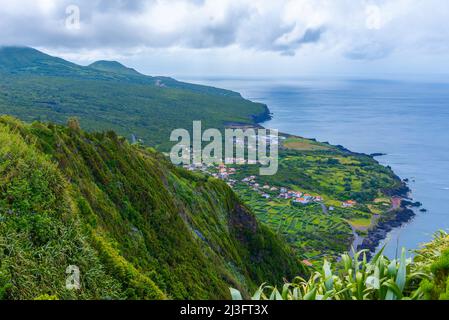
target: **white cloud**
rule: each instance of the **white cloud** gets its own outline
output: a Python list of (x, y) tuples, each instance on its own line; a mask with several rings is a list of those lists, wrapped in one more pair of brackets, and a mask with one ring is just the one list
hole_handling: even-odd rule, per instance
[[(275, 53), (281, 62), (290, 57), (325, 56), (342, 57), (349, 60), (368, 61), (387, 59), (395, 54), (420, 55), (449, 55), (449, 2), (445, 0), (296, 0), (98, 0), (27, 0), (14, 1), (0, 0), (0, 44), (10, 44), (34, 46), (57, 52), (69, 53), (78, 60), (86, 60), (88, 56), (106, 55), (115, 56), (128, 56), (156, 50), (195, 50), (199, 51), (219, 49), (241, 54), (246, 51), (252, 54)], [(79, 5), (81, 16), (81, 28), (65, 28), (66, 7), (72, 4)]]

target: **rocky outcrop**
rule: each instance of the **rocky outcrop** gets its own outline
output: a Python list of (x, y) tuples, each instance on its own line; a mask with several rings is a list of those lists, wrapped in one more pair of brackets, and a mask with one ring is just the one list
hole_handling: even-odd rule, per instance
[(258, 124), (261, 123), (268, 121), (272, 119), (272, 114), (269, 109), (267, 105), (264, 105), (264, 110), (262, 113), (255, 115), (252, 116), (254, 122)]
[(377, 248), (383, 239), (384, 240), (387, 236), (387, 234), (395, 228), (398, 228), (412, 220), (416, 216), (415, 212), (406, 206), (402, 206), (401, 208), (390, 212), (380, 219), (376, 227), (369, 231), (367, 237), (363, 240), (362, 244), (358, 246), (358, 250), (366, 249), (373, 253)]

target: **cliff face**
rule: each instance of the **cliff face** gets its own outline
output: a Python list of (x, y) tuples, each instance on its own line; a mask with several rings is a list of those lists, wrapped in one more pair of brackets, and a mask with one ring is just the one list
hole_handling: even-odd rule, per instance
[(257, 123), (262, 123), (268, 121), (272, 119), (272, 115), (267, 105), (263, 105), (263, 109), (265, 109), (260, 113), (252, 116), (254, 122)]
[[(41, 295), (53, 295), (61, 299), (116, 298), (149, 299), (212, 299), (229, 298), (228, 287), (236, 287), (247, 293), (257, 284), (300, 274), (301, 270), (291, 251), (271, 232), (257, 223), (253, 215), (223, 182), (174, 167), (157, 151), (132, 146), (113, 132), (89, 134), (81, 131), (75, 122), (70, 124), (70, 128), (48, 124), (37, 123), (26, 125), (12, 118), (1, 117), (0, 125), (0, 298), (11, 299), (35, 298)], [(81, 288), (78, 292), (65, 289), (66, 268), (71, 265), (79, 267), (81, 275)]]

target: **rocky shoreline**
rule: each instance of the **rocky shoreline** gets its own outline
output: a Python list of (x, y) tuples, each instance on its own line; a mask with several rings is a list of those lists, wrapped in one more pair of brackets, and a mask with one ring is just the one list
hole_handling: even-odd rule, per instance
[(258, 114), (252, 115), (251, 116), (251, 122), (249, 123), (237, 122), (225, 122), (224, 125), (227, 129), (240, 129), (244, 130), (251, 129), (267, 129), (261, 125), (264, 124), (262, 123), (272, 120), (273, 116), (267, 105), (263, 105), (264, 107), (264, 111)]
[(259, 124), (272, 120), (273, 116), (273, 115), (267, 105), (262, 105), (264, 106), (264, 110), (262, 113), (255, 115), (252, 116), (252, 120), (257, 124)]
[[(352, 229), (355, 233), (352, 245), (356, 250), (369, 250), (368, 256), (370, 257), (375, 252), (379, 245), (393, 229), (398, 228), (411, 221), (417, 214), (410, 208), (415, 207), (420, 207), (422, 203), (416, 202), (412, 202), (409, 196), (411, 191), (407, 184), (408, 180), (401, 180), (399, 176), (395, 175), (396, 177), (402, 183), (396, 188), (382, 191), (388, 197), (399, 199), (399, 204), (396, 208), (393, 204), (392, 209), (382, 216), (368, 232), (366, 237), (356, 234), (356, 230)], [(272, 119), (273, 115), (267, 105), (265, 105), (265, 111), (258, 115), (253, 115), (253, 120), (256, 124), (253, 128), (264, 128), (261, 124)], [(357, 153), (350, 150), (341, 145), (337, 145), (336, 148), (344, 152), (368, 156), (373, 158), (385, 156), (385, 153), (377, 153), (369, 154)], [(243, 127), (242, 124), (228, 124), (228, 126)], [(243, 125), (246, 129), (252, 125)], [(284, 134), (281, 135), (290, 136), (294, 135)], [(315, 141), (315, 139), (310, 139)]]
[(396, 228), (398, 228), (407, 223), (413, 218), (415, 217), (416, 213), (412, 209), (405, 207), (406, 208), (401, 207), (401, 209), (399, 209), (384, 219), (382, 219), (378, 222), (377, 226), (368, 232), (368, 236), (363, 240), (362, 244), (357, 247), (357, 250), (365, 249), (373, 253), (375, 252), (379, 245), (387, 236), (389, 232)]
[(396, 208), (394, 207), (379, 219), (379, 220), (375, 227), (368, 231), (368, 235), (363, 240), (361, 244), (357, 246), (356, 250), (368, 250), (370, 254), (369, 255), (373, 254), (381, 243), (393, 229), (398, 228), (411, 221), (417, 214), (411, 209), (422, 205), (418, 202), (411, 202), (409, 196), (410, 190), (404, 182), (402, 187), (395, 190), (391, 190), (390, 192), (385, 192), (390, 196), (395, 197), (400, 200), (400, 205)]

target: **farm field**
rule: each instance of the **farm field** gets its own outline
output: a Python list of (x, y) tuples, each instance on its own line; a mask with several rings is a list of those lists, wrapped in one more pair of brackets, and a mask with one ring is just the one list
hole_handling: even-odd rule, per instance
[[(350, 249), (356, 233), (363, 236), (370, 228), (374, 227), (378, 217), (391, 208), (391, 198), (386, 194), (399, 187), (403, 184), (390, 168), (381, 166), (375, 159), (366, 155), (356, 154), (338, 147), (298, 137), (289, 136), (281, 140), (279, 171), (275, 176), (258, 176), (258, 167), (245, 165), (232, 166), (233, 173), (228, 179), (229, 183), (240, 197), (255, 213), (260, 221), (285, 238), (290, 245), (294, 248), (298, 255), (311, 261), (316, 261), (323, 257), (337, 258), (342, 252)], [(311, 198), (304, 204), (297, 203), (295, 196), (287, 198), (282, 189)], [(247, 181), (251, 176), (256, 177), (251, 183)]]

